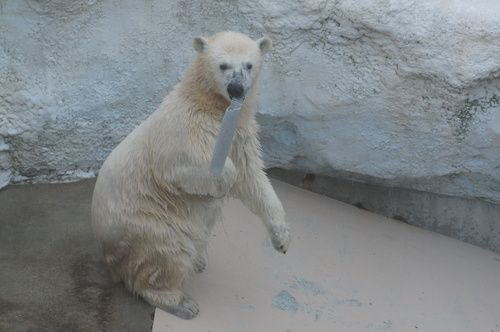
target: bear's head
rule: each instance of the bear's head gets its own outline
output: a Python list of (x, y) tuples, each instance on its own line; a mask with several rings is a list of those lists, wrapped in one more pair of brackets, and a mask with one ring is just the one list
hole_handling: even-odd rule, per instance
[(223, 96), (229, 100), (233, 98), (243, 98), (255, 82), (261, 69), (264, 55), (271, 49), (272, 45), (271, 39), (264, 37), (257, 40), (254, 40), (243, 34), (232, 32), (222, 32), (210, 38), (199, 37), (195, 37), (193, 41), (194, 48), (198, 53), (198, 58), (204, 68), (203, 75), (207, 86), (214, 92)]

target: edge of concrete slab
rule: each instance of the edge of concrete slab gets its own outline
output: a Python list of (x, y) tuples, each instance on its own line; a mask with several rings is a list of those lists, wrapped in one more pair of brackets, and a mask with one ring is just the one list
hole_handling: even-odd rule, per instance
[(104, 262), (92, 230), (90, 216), (90, 208), (95, 179), (90, 179), (71, 183), (39, 184), (8, 186), (0, 191), (0, 331), (72, 331), (76, 332), (93, 331), (151, 331), (155, 309), (144, 301), (133, 297), (122, 284), (113, 282)]
[(266, 171), (269, 177), (273, 178), (328, 197), (344, 202), (369, 211), (419, 227), (496, 252), (500, 252), (500, 205), (476, 199), (461, 198), (414, 190), (376, 185), (349, 180), (335, 178), (303, 172), (272, 168)]

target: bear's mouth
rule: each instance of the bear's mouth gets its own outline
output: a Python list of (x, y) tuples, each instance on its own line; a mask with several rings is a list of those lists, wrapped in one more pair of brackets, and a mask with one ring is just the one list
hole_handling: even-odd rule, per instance
[(241, 83), (237, 82), (230, 82), (227, 87), (227, 89), (226, 89), (231, 100), (234, 98), (235, 98), (239, 99), (244, 98), (245, 93), (245, 89), (243, 85)]

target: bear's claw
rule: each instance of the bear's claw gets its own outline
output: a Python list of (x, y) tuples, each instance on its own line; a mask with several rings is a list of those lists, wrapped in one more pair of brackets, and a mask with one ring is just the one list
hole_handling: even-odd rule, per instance
[(273, 227), (273, 229), (271, 233), (271, 241), (275, 250), (276, 250), (283, 253), (284, 255), (287, 252), (290, 241), (290, 236), (288, 228), (287, 228), (283, 226), (276, 226), (278, 227)]
[(196, 262), (195, 267), (195, 272), (198, 273), (202, 273), (206, 266), (206, 263), (204, 258), (200, 257)]

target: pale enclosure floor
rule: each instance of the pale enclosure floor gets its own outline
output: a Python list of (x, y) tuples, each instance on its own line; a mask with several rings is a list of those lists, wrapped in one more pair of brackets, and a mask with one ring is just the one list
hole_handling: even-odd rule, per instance
[(187, 292), (199, 302), (201, 312), (194, 320), (186, 321), (157, 309), (152, 332), (208, 331), (217, 332), (270, 331), (274, 332), (335, 331), (418, 331), (441, 332), (445, 331), (500, 332), (500, 255), (427, 231), (401, 223), (277, 181), (272, 182), (287, 212), (287, 219), (291, 225), (292, 241), (286, 256), (273, 250), (261, 221), (236, 200), (231, 200), (224, 209), (224, 223), (216, 226), (208, 250), (208, 263), (206, 269), (187, 284)]

